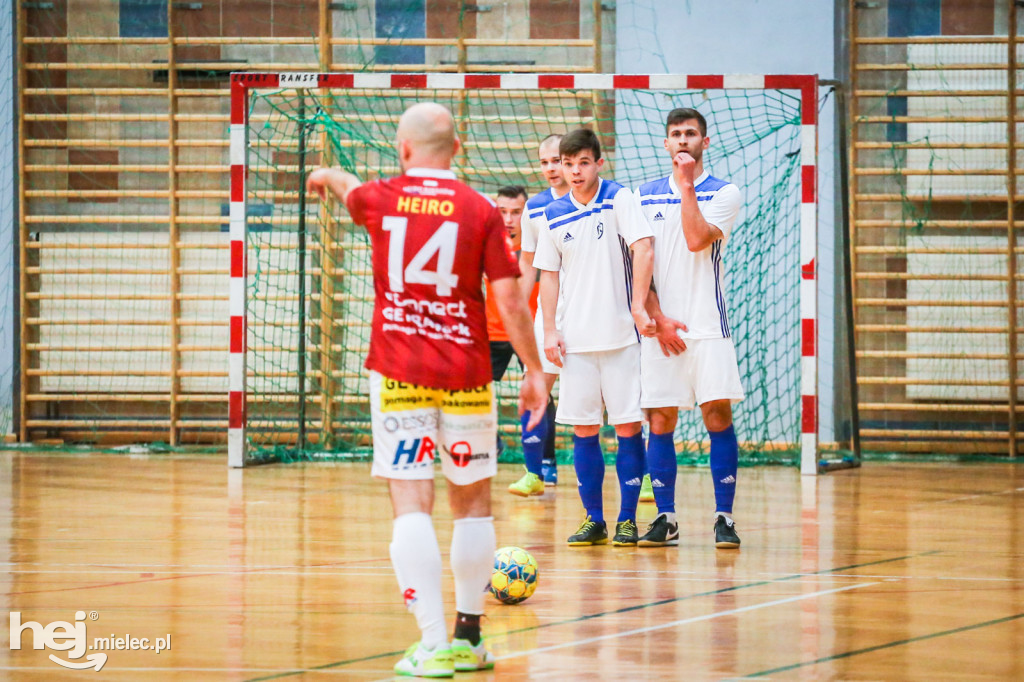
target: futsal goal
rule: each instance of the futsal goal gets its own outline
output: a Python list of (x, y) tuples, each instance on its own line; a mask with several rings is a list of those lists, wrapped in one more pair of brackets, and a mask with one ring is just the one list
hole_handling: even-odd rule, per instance
[[(368, 382), (362, 366), (368, 347), (373, 296), (368, 239), (337, 201), (322, 203), (304, 193), (305, 176), (322, 165), (340, 167), (368, 180), (399, 173), (394, 143), (398, 116), (415, 101), (435, 100), (452, 110), (463, 149), (452, 165), (459, 177), (486, 195), (507, 184), (525, 185), (530, 195), (547, 188), (536, 169), (538, 142), (548, 135), (587, 125), (597, 132), (608, 164), (602, 174), (630, 188), (668, 173), (672, 165), (663, 146), (665, 116), (674, 107), (694, 107), (707, 117), (712, 145), (703, 158), (707, 170), (740, 186), (744, 203), (725, 253), (730, 321), (747, 397), (734, 408), (743, 461), (799, 464), (803, 473), (813, 473), (818, 463), (816, 373), (817, 76), (808, 75), (724, 75), (301, 73), (233, 73), (231, 91), (229, 465), (236, 467), (259, 461), (364, 456), (370, 446)], [(680, 460), (695, 460), (707, 453), (707, 436), (698, 409), (684, 414), (676, 434)], [(515, 430), (515, 396), (521, 374), (514, 367), (497, 388), (501, 421), (511, 444)]]

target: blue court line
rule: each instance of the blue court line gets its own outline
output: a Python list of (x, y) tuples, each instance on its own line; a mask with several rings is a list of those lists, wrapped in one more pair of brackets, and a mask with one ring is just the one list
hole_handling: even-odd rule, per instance
[(964, 626), (957, 628), (886, 643), (852, 651), (836, 654), (814, 660), (801, 662), (785, 666), (746, 675), (742, 677), (759, 677), (793, 670), (798, 668), (841, 659), (916, 642), (949, 635), (1024, 618), (1024, 613), (1019, 613), (1011, 616)]
[[(813, 575), (821, 575), (870, 566), (896, 562), (931, 555), (938, 554), (940, 549), (915, 554), (838, 567), (807, 573), (792, 574), (779, 579), (759, 581), (735, 586), (656, 601), (578, 617), (562, 621), (541, 624), (505, 632), (502, 636), (576, 623), (611, 615), (616, 615), (658, 606), (755, 587), (793, 580)], [(320, 665), (300, 670), (292, 670), (262, 677), (250, 678), (245, 682), (261, 682), (299, 675), (312, 671), (325, 670), (385, 658), (394, 658), (404, 654), (404, 649)]]

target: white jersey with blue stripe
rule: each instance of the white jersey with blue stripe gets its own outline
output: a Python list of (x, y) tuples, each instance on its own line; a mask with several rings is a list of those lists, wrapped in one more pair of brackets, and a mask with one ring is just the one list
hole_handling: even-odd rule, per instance
[(544, 211), (548, 205), (561, 197), (556, 196), (553, 189), (549, 188), (531, 197), (526, 203), (524, 212), (521, 222), (521, 250), (531, 253), (536, 253), (539, 234), (547, 227), (544, 218)]
[(664, 314), (685, 324), (689, 329), (680, 335), (689, 339), (729, 338), (732, 334), (727, 311), (726, 271), (723, 255), (740, 208), (741, 194), (735, 185), (714, 177), (705, 171), (695, 181), (694, 186), (700, 210), (705, 221), (721, 230), (723, 236), (700, 252), (691, 252), (687, 246), (681, 223), (680, 193), (672, 175), (643, 184), (635, 191), (641, 210), (654, 235), (654, 282)]
[[(538, 238), (541, 232), (546, 231), (546, 222), (544, 218), (544, 211), (547, 206), (561, 197), (556, 196), (553, 189), (549, 188), (533, 196), (527, 201), (521, 223), (520, 233), (521, 237), (520, 250), (534, 254), (537, 250)], [(542, 304), (539, 299), (534, 324), (536, 338), (543, 340), (543, 311)], [(539, 348), (540, 352), (543, 356), (543, 348)]]
[(582, 205), (569, 194), (549, 204), (544, 213), (547, 229), (539, 237), (534, 263), (538, 269), (560, 272), (559, 303), (555, 322), (564, 339), (567, 352), (594, 352), (622, 348), (638, 342), (639, 338), (631, 313), (632, 271), (631, 244), (652, 235), (632, 192), (615, 182), (601, 179), (596, 194), (588, 204)]

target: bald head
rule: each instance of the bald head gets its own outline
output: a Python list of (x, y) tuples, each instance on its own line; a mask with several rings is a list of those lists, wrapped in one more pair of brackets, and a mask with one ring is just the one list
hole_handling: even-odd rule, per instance
[(438, 167), (448, 168), (457, 148), (454, 122), (451, 112), (445, 107), (433, 102), (421, 102), (412, 106), (404, 112), (399, 121), (397, 133), (400, 159), (404, 168), (415, 166)]

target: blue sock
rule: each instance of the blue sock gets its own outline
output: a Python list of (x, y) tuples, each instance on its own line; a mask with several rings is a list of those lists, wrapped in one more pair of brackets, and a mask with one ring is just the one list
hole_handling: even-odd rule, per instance
[(709, 432), (710, 440), (710, 465), (713, 479), (716, 504), (716, 511), (731, 514), (733, 510), (733, 505), (738, 467), (738, 443), (733, 424), (724, 430), (715, 432)]
[(540, 477), (548, 425), (546, 419), (542, 418), (538, 424), (531, 430), (527, 430), (527, 425), (532, 412), (526, 411), (521, 418), (522, 434), (521, 439), (525, 464), (528, 471)]
[(642, 435), (638, 433), (633, 436), (627, 437), (618, 436), (619, 447), (616, 462), (616, 468), (619, 482), (621, 505), (618, 519), (619, 523), (630, 519), (635, 522), (636, 512), (643, 474), (644, 464), (644, 444)]
[(587, 514), (596, 522), (604, 522), (602, 493), (605, 465), (598, 435), (587, 437), (574, 436), (574, 464), (579, 486), (580, 497)]
[(675, 488), (677, 472), (677, 464), (673, 432), (662, 434), (651, 434), (648, 441), (647, 450), (647, 460), (652, 482), (653, 490), (659, 514), (675, 512)]

